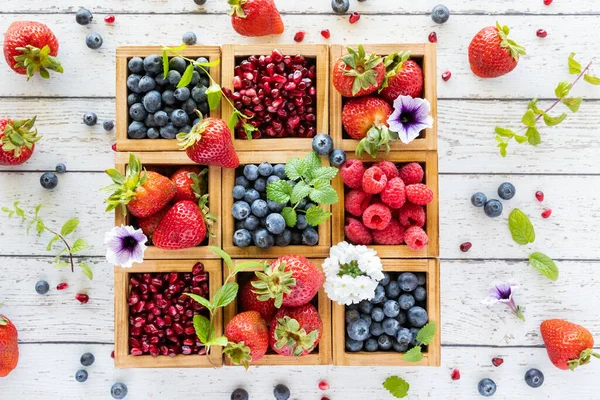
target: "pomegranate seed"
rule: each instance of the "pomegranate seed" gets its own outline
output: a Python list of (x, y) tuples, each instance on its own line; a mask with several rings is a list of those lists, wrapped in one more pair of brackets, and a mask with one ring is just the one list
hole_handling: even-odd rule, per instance
[(452, 75), (450, 71), (448, 70), (446, 71), (441, 75), (443, 76), (441, 76), (444, 81), (448, 81), (451, 77)]
[(544, 193), (541, 191), (536, 191), (535, 196), (536, 198), (539, 202), (543, 202), (544, 198)]
[(89, 297), (87, 294), (81, 293), (77, 293), (75, 297), (81, 304), (85, 304), (89, 301)]
[(460, 371), (458, 369), (454, 369), (452, 372), (451, 377), (452, 380), (459, 380), (460, 378)]
[(547, 6), (551, 4), (553, 1), (554, 0), (544, 0), (544, 4)]
[(547, 37), (548, 34), (546, 30), (542, 29), (538, 29), (536, 33), (537, 37), (543, 38)]
[(331, 35), (329, 30), (328, 29), (324, 29), (320, 32), (322, 36), (322, 37), (326, 39), (329, 39)]
[(552, 212), (553, 211), (549, 208), (545, 208), (541, 215), (545, 220), (551, 216)]
[(135, 356), (139, 356), (143, 354), (142, 350), (139, 348), (131, 348), (130, 353)]
[(115, 151), (117, 151), (117, 147), (115, 142), (111, 147), (113, 151), (117, 152)]
[(460, 249), (462, 252), (466, 252), (469, 251), (472, 246), (472, 243), (470, 242), (465, 242), (460, 245)]
[(437, 36), (436, 32), (431, 32), (428, 37), (429, 42), (433, 43), (437, 43)]
[(108, 15), (104, 17), (104, 21), (107, 23), (111, 24), (115, 22), (115, 16), (113, 15)]
[(496, 367), (498, 367), (504, 363), (504, 361), (503, 359), (499, 357), (496, 357), (492, 359), (492, 364)]
[(350, 15), (349, 20), (349, 21), (352, 25), (353, 24), (359, 21), (360, 17), (360, 14), (358, 12), (354, 12)]
[(322, 390), (327, 390), (331, 387), (330, 386), (326, 381), (320, 381), (318, 384), (319, 389)]
[(114, 360), (115, 354), (114, 350), (112, 351), (111, 352), (111, 358), (113, 358)]
[(320, 399), (322, 400), (331, 400), (327, 397), (325, 396)]
[(294, 36), (294, 41), (298, 42), (302, 42), (304, 39), (306, 32), (304, 31), (298, 31)]
[(68, 288), (68, 284), (63, 282), (64, 283), (59, 283), (56, 288), (58, 289), (56, 290), (64, 290)]

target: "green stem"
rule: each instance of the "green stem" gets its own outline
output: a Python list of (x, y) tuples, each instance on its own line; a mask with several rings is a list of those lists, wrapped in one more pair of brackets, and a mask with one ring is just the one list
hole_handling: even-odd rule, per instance
[[(67, 241), (65, 237), (59, 233), (49, 228), (44, 224), (44, 230), (45, 230), (57, 236), (64, 244), (68, 251), (69, 262), (70, 262), (72, 272), (74, 272), (74, 264), (73, 255), (71, 252), (71, 248)], [(38, 216), (38, 218), (36, 218), (30, 217), (26, 215), (23, 215), (23, 218), (25, 218), (35, 222), (41, 221)]]

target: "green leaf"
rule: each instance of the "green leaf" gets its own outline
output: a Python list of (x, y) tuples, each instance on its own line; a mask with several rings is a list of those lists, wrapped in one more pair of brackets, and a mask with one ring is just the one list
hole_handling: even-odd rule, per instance
[(209, 246), (208, 248), (213, 252), (221, 257), (225, 262), (230, 272), (233, 268), (233, 264), (230, 256), (224, 251), (221, 248), (213, 246)]
[(544, 121), (547, 126), (555, 126), (563, 122), (567, 115), (566, 113), (562, 113), (561, 115), (557, 117), (553, 117), (546, 113), (543, 116)]
[(208, 100), (210, 110), (215, 110), (219, 105), (222, 97), (222, 93), (220, 85), (216, 83), (213, 83), (206, 91), (206, 93)]
[(409, 362), (420, 362), (423, 358), (423, 356), (421, 346), (418, 345), (407, 351), (402, 357), (403, 360)]
[(326, 221), (333, 213), (327, 212), (318, 206), (311, 206), (306, 213), (306, 219), (308, 224), (312, 226), (317, 226), (322, 223)]
[[(525, 143), (528, 140), (526, 136), (516, 135), (514, 137), (515, 141), (519, 144)], [(527, 129), (531, 129), (533, 128), (529, 128)]]
[(70, 253), (73, 254), (84, 250), (88, 248), (88, 245), (85, 239), (81, 238), (80, 238), (75, 241), (71, 247)]
[(213, 306), (209, 300), (204, 297), (191, 293), (183, 293), (187, 296), (191, 298), (198, 303), (202, 305), (210, 311), (212, 312), (213, 308)]
[(232, 133), (235, 132), (235, 129), (239, 121), (239, 116), (237, 112), (233, 112), (228, 122), (228, 127), (229, 129)]
[(578, 112), (579, 109), (582, 102), (582, 97), (577, 97), (579, 98), (564, 98), (562, 101), (565, 106), (566, 106), (574, 113)]
[(38, 218), (36, 224), (36, 232), (38, 235), (39, 236), (42, 234), (45, 229), (45, 226), (41, 219)]
[(529, 143), (530, 144), (536, 146), (540, 144), (541, 143), (541, 139), (539, 131), (535, 128), (528, 128), (526, 132), (526, 136)]
[(508, 143), (500, 143), (496, 146), (500, 149), (500, 154), (502, 157), (506, 157), (507, 153), (506, 149), (508, 145)]
[(537, 105), (538, 99), (536, 98), (534, 99), (532, 99), (528, 104), (527, 108), (532, 110), (536, 115), (540, 115), (544, 113), (544, 111), (538, 108)]
[(42, 206), (42, 204), (40, 204), (35, 207), (35, 216), (33, 216), (37, 219), (39, 215), (39, 212)]
[(178, 84), (177, 83), (177, 88), (180, 88), (185, 87), (189, 85), (191, 81), (193, 76), (194, 68), (193, 64), (189, 64), (187, 67)]
[(336, 203), (339, 199), (337, 193), (333, 187), (331, 186), (329, 181), (316, 181), (314, 185), (314, 190), (309, 194), (310, 199), (319, 204), (332, 204)]
[(495, 133), (500, 136), (502, 137), (511, 138), (515, 135), (515, 134), (516, 133), (509, 129), (500, 127), (496, 127), (495, 129)]
[(591, 84), (596, 85), (600, 85), (600, 78), (587, 74), (585, 74), (583, 78), (584, 80), (585, 81)]
[(557, 280), (559, 276), (559, 271), (557, 266), (551, 258), (544, 254), (539, 252), (534, 252), (529, 257), (529, 261), (532, 266), (553, 281)]
[(556, 97), (561, 99), (565, 97), (569, 94), (571, 88), (571, 84), (568, 82), (564, 81), (559, 83), (555, 89), (555, 93)]
[(525, 126), (530, 127), (535, 127), (536, 123), (536, 117), (534, 112), (532, 109), (528, 109), (522, 118), (522, 122)]
[(326, 180), (330, 181), (331, 180), (337, 175), (338, 171), (338, 169), (334, 167), (330, 167), (324, 166), (326, 167), (321, 167), (311, 172), (311, 180), (315, 181), (318, 180)]
[(401, 378), (397, 376), (391, 376), (386, 379), (383, 383), (383, 387), (389, 391), (394, 397), (398, 398), (402, 398), (407, 397), (410, 386), (406, 381)]
[(213, 301), (215, 308), (224, 307), (231, 303), (236, 297), (238, 292), (239, 286), (236, 282), (228, 282), (218, 289), (215, 293)]
[(288, 182), (284, 180), (277, 180), (268, 184), (266, 189), (267, 191), (267, 199), (284, 205), (288, 203), (293, 190), (292, 185)]
[(204, 345), (210, 346), (214, 345), (223, 347), (227, 346), (228, 342), (228, 341), (227, 337), (223, 336), (221, 336), (216, 338), (212, 338)]
[(252, 140), (253, 136), (253, 132), (257, 131), (258, 129), (251, 124), (249, 123), (244, 123), (243, 125), (244, 133), (245, 133), (248, 140)]
[(60, 262), (56, 264), (52, 267), (57, 268), (61, 268), (66, 267), (71, 265), (70, 263), (64, 262)]
[(93, 280), (93, 274), (92, 270), (87, 263), (79, 263), (78, 266), (82, 271), (88, 278), (89, 280)]
[(52, 246), (58, 239), (59, 241), (59, 236), (57, 235), (55, 235), (49, 242), (46, 248), (46, 251), (50, 251), (52, 250)]
[(65, 222), (61, 229), (60, 234), (63, 236), (69, 235), (71, 233), (76, 229), (79, 224), (79, 220), (76, 218), (72, 218)]
[(281, 214), (286, 222), (287, 227), (293, 227), (296, 225), (297, 219), (297, 215), (295, 210), (291, 207), (284, 207), (281, 213)]
[(424, 326), (420, 329), (416, 337), (417, 340), (425, 345), (428, 345), (432, 343), (434, 339), (437, 327), (435, 322), (429, 322)]
[(569, 72), (570, 74), (577, 75), (581, 73), (582, 72), (582, 68), (581, 64), (574, 59), (575, 53), (571, 53), (568, 58), (568, 62)]
[(307, 171), (315, 171), (322, 166), (321, 160), (317, 153), (313, 151), (312, 151), (307, 154), (307, 155), (304, 160), (307, 166)]
[(290, 201), (292, 204), (296, 204), (309, 195), (312, 190), (313, 189), (309, 186), (303, 181), (300, 181), (293, 187), (292, 192), (290, 197)]
[(263, 262), (253, 261), (246, 261), (248, 262), (243, 262), (236, 265), (234, 270), (233, 273), (236, 274), (244, 270), (251, 268), (259, 268), (264, 269), (265, 266)]
[(163, 79), (166, 79), (169, 71), (169, 61), (168, 54), (166, 49), (163, 49), (162, 55), (163, 71)]
[(285, 167), (285, 171), (288, 178), (295, 181), (302, 177), (306, 172), (308, 167), (304, 160), (297, 158), (292, 158), (286, 163)]
[(201, 315), (195, 315), (193, 319), (193, 324), (196, 331), (196, 334), (201, 342), (205, 345), (208, 341), (210, 329), (210, 323), (209, 319)]
[(511, 233), (513, 240), (517, 243), (521, 245), (525, 245), (529, 243), (533, 243), (535, 240), (535, 233), (534, 228), (531, 222), (527, 216), (522, 211), (516, 208), (510, 213), (508, 220), (509, 229)]

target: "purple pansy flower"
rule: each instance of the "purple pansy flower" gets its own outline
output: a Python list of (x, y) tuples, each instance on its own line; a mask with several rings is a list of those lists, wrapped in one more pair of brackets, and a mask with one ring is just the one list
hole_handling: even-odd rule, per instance
[(496, 281), (492, 283), (488, 296), (483, 301), (484, 304), (491, 305), (498, 303), (506, 304), (510, 308), (514, 315), (523, 321), (525, 320), (522, 312), (523, 308), (515, 304), (513, 296), (519, 285), (513, 282), (500, 282)]
[(413, 98), (410, 96), (400, 96), (393, 102), (394, 111), (387, 120), (389, 126), (389, 130), (397, 133), (400, 140), (406, 144), (417, 138), (422, 130), (433, 126), (433, 118), (429, 115), (431, 110), (430, 104), (427, 100), (419, 98)]
[(131, 268), (134, 262), (140, 263), (143, 262), (144, 253), (147, 247), (145, 244), (148, 240), (141, 229), (136, 230), (131, 226), (126, 226), (122, 225), (114, 228), (105, 234), (105, 243), (107, 247), (106, 259), (112, 264), (126, 268)]

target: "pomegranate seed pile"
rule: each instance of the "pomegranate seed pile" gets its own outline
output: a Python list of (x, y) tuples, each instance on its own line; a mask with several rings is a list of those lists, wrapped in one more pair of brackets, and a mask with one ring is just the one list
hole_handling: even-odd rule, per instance
[[(252, 118), (246, 121), (259, 130), (253, 132), (253, 138), (266, 137), (302, 137), (309, 138), (316, 135), (316, 66), (311, 64), (302, 55), (284, 56), (279, 50), (275, 49), (270, 56), (251, 56), (243, 60), (235, 68), (235, 76), (233, 80), (234, 91), (224, 90), (225, 94), (233, 101), (236, 108), (245, 115)], [(237, 135), (241, 138), (247, 138), (241, 121), (236, 128)]]
[(140, 273), (131, 275), (129, 284), (131, 288), (128, 301), (130, 311), (129, 324), (130, 339), (129, 340), (131, 355), (173, 356), (180, 354), (205, 354), (205, 348), (197, 338), (193, 324), (193, 316), (206, 309), (183, 293), (192, 293), (205, 297), (209, 296), (208, 276), (202, 263), (196, 263), (191, 273)]

